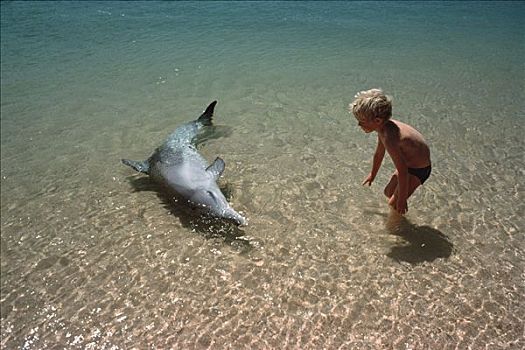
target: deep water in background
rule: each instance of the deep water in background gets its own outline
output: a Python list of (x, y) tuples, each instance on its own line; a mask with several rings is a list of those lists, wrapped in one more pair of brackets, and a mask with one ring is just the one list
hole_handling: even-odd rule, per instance
[[(524, 347), (525, 281), (524, 194), (525, 30), (522, 2), (1, 2), (1, 346), (10, 349), (85, 348), (360, 348), (477, 348), (520, 349)], [(145, 159), (177, 125), (195, 118), (216, 98), (215, 132), (199, 148), (209, 162), (220, 155), (227, 164), (220, 184), (233, 206), (249, 218), (249, 226), (239, 229), (195, 216), (193, 211), (120, 163), (120, 158)], [(395, 169), (387, 156), (372, 188), (360, 186), (370, 169), (376, 137), (364, 134), (346, 108), (357, 91), (374, 87), (381, 87), (394, 98), (394, 116), (420, 129), (432, 148), (433, 174), (409, 201), (409, 212), (404, 220), (390, 213), (381, 191)]]

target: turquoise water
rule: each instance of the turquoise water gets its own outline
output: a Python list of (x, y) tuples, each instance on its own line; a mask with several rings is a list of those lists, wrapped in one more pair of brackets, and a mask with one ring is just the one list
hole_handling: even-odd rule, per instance
[[(524, 347), (525, 293), (524, 185), (525, 39), (525, 2), (1, 2), (1, 346), (6, 349), (107, 348), (394, 349), (520, 349)], [(215, 98), (217, 137), (208, 139), (199, 151), (210, 161), (221, 155), (227, 166), (220, 183), (233, 206), (249, 218), (249, 226), (239, 229), (202, 219), (164, 195), (153, 184), (120, 163), (120, 158), (145, 159), (177, 125), (196, 117)], [(394, 97), (394, 116), (418, 128), (431, 144), (433, 175), (411, 198), (405, 221), (390, 214), (381, 191), (395, 168), (387, 158), (372, 188), (360, 186), (370, 168), (376, 137), (362, 133), (346, 109), (357, 91), (379, 86)]]

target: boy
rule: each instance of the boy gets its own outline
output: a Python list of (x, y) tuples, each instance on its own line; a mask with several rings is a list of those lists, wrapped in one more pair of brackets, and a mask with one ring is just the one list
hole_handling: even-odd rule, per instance
[(396, 169), (384, 191), (390, 205), (400, 214), (404, 214), (408, 211), (407, 200), (418, 187), (423, 184), (430, 174), (431, 170), (430, 152), (427, 144), (423, 137), (416, 129), (402, 122), (391, 119), (392, 106), (390, 97), (385, 95), (381, 89), (371, 89), (371, 90), (359, 92), (349, 107), (358, 121), (358, 124), (366, 134), (375, 131), (378, 135), (378, 142), (373, 159), (372, 170), (363, 183), (370, 186), (374, 180), (381, 165), (386, 150), (391, 157)]

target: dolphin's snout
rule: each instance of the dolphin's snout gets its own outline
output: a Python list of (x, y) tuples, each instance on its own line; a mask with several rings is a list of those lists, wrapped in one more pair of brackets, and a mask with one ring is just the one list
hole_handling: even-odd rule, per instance
[(243, 226), (243, 227), (248, 225), (248, 221), (247, 223), (246, 217), (245, 219), (244, 217), (239, 215), (239, 217), (236, 221), (236, 222), (238, 225), (239, 226)]
[(230, 207), (224, 212), (224, 218), (230, 220), (234, 223), (239, 226), (247, 226), (247, 222), (246, 218), (241, 215), (235, 211), (235, 210)]
[(239, 214), (235, 217), (229, 218), (238, 226), (243, 226), (241, 227), (247, 226), (247, 222), (246, 218), (245, 218)]

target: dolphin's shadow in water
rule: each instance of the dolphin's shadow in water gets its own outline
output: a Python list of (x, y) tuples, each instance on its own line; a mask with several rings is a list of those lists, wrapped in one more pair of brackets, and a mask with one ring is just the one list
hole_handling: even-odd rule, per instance
[(378, 214), (386, 217), (386, 228), (388, 233), (402, 238), (404, 242), (397, 242), (396, 245), (392, 246), (387, 254), (387, 256), (397, 261), (403, 261), (414, 265), (425, 262), (431, 262), (439, 258), (449, 258), (453, 250), (453, 245), (445, 234), (429, 226), (420, 226), (412, 224), (406, 217), (399, 214), (392, 209), (387, 217), (385, 214)]
[[(227, 244), (238, 248), (242, 251), (247, 252), (255, 247), (252, 244), (248, 239), (244, 238), (244, 232), (236, 226), (223, 220), (209, 216), (201, 210), (190, 205), (187, 201), (176, 194), (170, 192), (147, 177), (143, 177), (129, 176), (128, 180), (136, 192), (142, 192), (144, 191), (155, 192), (161, 201), (163, 206), (179, 219), (182, 226), (198, 233), (206, 239), (211, 239), (220, 237)], [(229, 200), (231, 196), (231, 187), (226, 185), (219, 187), (225, 196)]]

